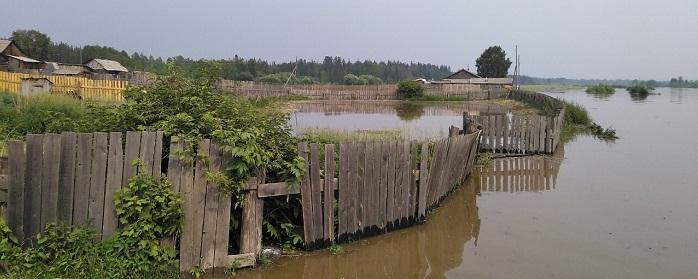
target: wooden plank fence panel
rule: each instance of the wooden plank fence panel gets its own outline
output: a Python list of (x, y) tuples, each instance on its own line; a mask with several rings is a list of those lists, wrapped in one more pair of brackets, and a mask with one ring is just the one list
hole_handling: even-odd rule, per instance
[(142, 165), (138, 166), (138, 171), (151, 175), (155, 172), (153, 168), (154, 156), (154, 152), (156, 141), (156, 132), (142, 132), (140, 150), (139, 155), (139, 159)]
[(358, 204), (357, 203), (356, 197), (358, 193), (357, 189), (358, 183), (358, 146), (355, 142), (348, 145), (349, 153), (348, 161), (349, 167), (349, 174), (348, 176), (349, 180), (347, 185), (348, 191), (348, 206), (349, 206), (347, 214), (347, 230), (350, 238), (353, 239), (356, 232), (357, 208)]
[(85, 133), (81, 133), (77, 135), (77, 157), (76, 172), (73, 203), (73, 216), (72, 225), (82, 225), (87, 224), (88, 218), (89, 196), (89, 189), (91, 182), (92, 153), (93, 143), (93, 134)]
[[(183, 223), (183, 230), (180, 239), (180, 251), (184, 251), (180, 253), (180, 271), (185, 272), (189, 272), (194, 267), (198, 265), (198, 257), (194, 257), (192, 252), (194, 244), (194, 218), (195, 214), (193, 213), (194, 207), (194, 200), (192, 191), (194, 190), (194, 165), (179, 161), (182, 166), (180, 177), (180, 192), (182, 193), (183, 201), (184, 214), (191, 217), (185, 217)], [(128, 157), (129, 143), (128, 139), (129, 135), (127, 134), (127, 159)], [(125, 174), (127, 167), (128, 161), (125, 161)], [(135, 145), (136, 141), (133, 141), (133, 145)]]
[(395, 196), (397, 164), (397, 151), (396, 147), (397, 142), (393, 141), (387, 143), (388, 147), (388, 155), (387, 153), (388, 161), (387, 175), (386, 208), (386, 225), (388, 229), (392, 229), (394, 222), (395, 216), (393, 210), (395, 206)]
[(47, 224), (55, 222), (57, 219), (59, 182), (60, 150), (60, 135), (56, 134), (45, 134), (43, 137), (43, 161), (42, 165), (43, 171), (41, 195), (41, 223), (40, 227), (42, 231)]
[(390, 146), (388, 142), (382, 141), (384, 142), (380, 142), (380, 158), (379, 183), (378, 206), (378, 227), (381, 232), (385, 230), (387, 222), (386, 209), (386, 204), (388, 184), (388, 176), (387, 174), (388, 170), (389, 150)]
[[(210, 181), (207, 180), (205, 192), (205, 201), (203, 217), (203, 225), (201, 249), (201, 266), (204, 270), (212, 268), (216, 265), (214, 264), (216, 255), (215, 251), (216, 241), (216, 233), (218, 218), (221, 194), (218, 190), (218, 185)], [(210, 144), (209, 151), (209, 172), (217, 172), (221, 170), (221, 152), (216, 143)], [(159, 171), (154, 171), (154, 173), (159, 173)], [(227, 256), (227, 252), (226, 250), (225, 256)]]
[(429, 145), (429, 144), (425, 142), (421, 144), (421, 150), (419, 168), (418, 198), (417, 206), (418, 210), (417, 219), (425, 218), (426, 213), (426, 204), (428, 184), (427, 183), (429, 175), (428, 172)]
[(26, 138), (27, 144), (26, 159), (27, 167), (26, 165), (25, 190), (25, 197), (24, 228), (27, 237), (31, 237), (40, 231), (41, 203), (41, 192), (43, 145), (42, 141), (43, 137), (40, 135), (27, 135)]
[(142, 132), (136, 132), (128, 131), (126, 134), (126, 151), (125, 155), (124, 164), (123, 179), (124, 183), (128, 183), (131, 177), (135, 176), (137, 174), (138, 168), (132, 164), (134, 160), (139, 159)]
[(323, 221), (322, 198), (321, 190), (323, 186), (320, 180), (320, 166), (318, 144), (314, 143), (310, 145), (310, 160), (311, 164), (310, 168), (311, 182), (311, 200), (313, 209), (312, 209), (314, 229), (313, 238), (310, 240), (317, 246), (322, 246), (323, 232)]
[(356, 143), (357, 165), (357, 174), (356, 187), (355, 200), (356, 208), (355, 206), (356, 213), (355, 228), (355, 232), (359, 235), (363, 234), (364, 216), (364, 206), (365, 206), (363, 202), (365, 177), (366, 172), (365, 167), (365, 162), (366, 148), (365, 143)]
[(339, 222), (338, 227), (338, 240), (344, 242), (346, 236), (348, 224), (349, 198), (348, 199), (350, 185), (349, 184), (349, 154), (348, 145), (345, 143), (341, 143), (340, 146), (339, 184), (338, 217)]
[[(231, 195), (217, 195), (218, 199), (218, 207), (215, 233), (214, 252), (214, 267), (228, 267), (233, 263), (227, 262), (229, 241), (230, 219), (232, 203), (232, 199)], [(216, 166), (217, 167), (223, 168), (228, 157), (223, 155), (219, 145), (217, 143), (212, 150), (212, 153), (218, 154), (220, 162), (214, 161), (214, 171)], [(253, 254), (252, 258), (255, 259), (256, 255)]]
[(371, 198), (373, 179), (373, 146), (371, 142), (365, 142), (365, 149), (363, 158), (364, 172), (364, 181), (363, 185), (362, 194), (360, 198), (362, 202), (362, 221), (361, 227), (364, 234), (368, 234), (370, 230), (372, 219), (372, 208)]
[(61, 134), (61, 154), (59, 176), (60, 176), (58, 201), (57, 216), (58, 220), (65, 224), (72, 224), (73, 204), (74, 191), (75, 183), (76, 151), (77, 137), (75, 133), (71, 132), (66, 132)]
[(25, 201), (27, 200), (25, 196), (25, 171), (26, 165), (25, 143), (20, 141), (11, 140), (7, 142), (8, 152), (8, 179), (7, 224), (17, 238), (20, 239), (25, 239), (25, 222), (24, 218), (25, 210)]
[(311, 197), (312, 193), (312, 188), (310, 174), (310, 165), (308, 153), (308, 148), (306, 143), (299, 143), (298, 148), (299, 155), (304, 159), (304, 174), (301, 183), (301, 202), (302, 204), (304, 236), (306, 248), (310, 249), (314, 248), (311, 245), (313, 240), (315, 239), (314, 234), (315, 231), (313, 222), (312, 201)]
[[(193, 265), (200, 266), (203, 231), (203, 227), (205, 203), (208, 165), (200, 160), (195, 161), (193, 190), (191, 192), (192, 202), (190, 205), (191, 227), (191, 232), (193, 233), (191, 254), (192, 252)], [(210, 158), (210, 140), (204, 139), (199, 143), (198, 150), (198, 155), (204, 158)], [(147, 148), (150, 143), (143, 144), (141, 140), (141, 146)], [(144, 170), (147, 172), (150, 170)]]
[(88, 218), (96, 230), (98, 237), (101, 237), (103, 225), (106, 181), (107, 163), (108, 133), (94, 133), (91, 173), (88, 210)]
[(325, 153), (324, 164), (325, 162), (324, 197), (324, 221), (325, 225), (324, 230), (324, 239), (329, 240), (331, 244), (335, 242), (334, 232), (335, 234), (334, 225), (334, 212), (335, 194), (334, 179), (335, 175), (334, 164), (334, 145), (330, 144), (326, 144), (324, 147)]
[(114, 206), (114, 195), (120, 190), (123, 183), (123, 156), (122, 133), (116, 132), (109, 133), (108, 164), (106, 179), (104, 205), (104, 212), (103, 231), (102, 240), (106, 239), (113, 234), (116, 230), (118, 222)]

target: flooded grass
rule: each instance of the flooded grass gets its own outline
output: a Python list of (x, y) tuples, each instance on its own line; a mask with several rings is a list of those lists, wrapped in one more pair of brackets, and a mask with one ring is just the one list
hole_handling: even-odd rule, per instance
[(299, 133), (299, 137), (303, 140), (310, 142), (327, 144), (331, 143), (350, 142), (354, 141), (355, 142), (387, 140), (396, 140), (405, 138), (404, 131), (398, 130), (362, 130), (352, 131), (338, 130), (326, 128), (305, 128)]
[(483, 102), (498, 105), (503, 107), (509, 110), (514, 114), (527, 115), (536, 115), (541, 114), (541, 110), (537, 108), (516, 100), (508, 99), (491, 99), (493, 100), (480, 101)]
[(580, 89), (584, 89), (586, 87), (577, 85), (559, 84), (548, 84), (546, 85), (521, 85), (521, 90), (540, 92), (562, 92), (570, 90)]

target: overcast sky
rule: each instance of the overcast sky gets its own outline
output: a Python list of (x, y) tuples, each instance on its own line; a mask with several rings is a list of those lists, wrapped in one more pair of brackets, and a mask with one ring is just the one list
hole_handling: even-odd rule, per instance
[(55, 41), (63, 41), (74, 45), (97, 44), (164, 57), (179, 55), (195, 58), (255, 57), (277, 61), (292, 60), (296, 57), (320, 60), (326, 55), (355, 59), (415, 61), (449, 65), (454, 70), (469, 66), (472, 70), (479, 54), (489, 45), (501, 45), (513, 59), (514, 45), (519, 44), (523, 74), (545, 77), (666, 79), (680, 75), (690, 79), (698, 79), (698, 0), (547, 0), (425, 1), (403, 0), (380, 1), (374, 0), (297, 0), (293, 1), (257, 0), (242, 1), (144, 0), (103, 1), (99, 0), (3, 0), (3, 12), (0, 18), (0, 36), (7, 37), (15, 29), (37, 29), (47, 34)]

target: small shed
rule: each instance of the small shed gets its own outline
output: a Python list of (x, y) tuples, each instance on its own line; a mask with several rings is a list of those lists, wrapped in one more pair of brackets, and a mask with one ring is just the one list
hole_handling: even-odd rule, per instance
[(7, 55), (8, 62), (7, 63), (7, 69), (12, 72), (29, 72), (38, 71), (42, 70), (42, 62), (31, 58), (20, 56), (11, 55)]
[(444, 78), (444, 80), (461, 80), (465, 79), (482, 78), (478, 75), (468, 70), (462, 69), (449, 76)]
[(23, 78), (21, 81), (21, 96), (33, 96), (45, 94), (49, 94), (51, 90), (53, 83), (46, 78), (36, 77), (32, 77), (28, 78)]
[(110, 74), (116, 76), (122, 73), (127, 73), (128, 69), (121, 65), (119, 62), (111, 60), (103, 59), (98, 59), (94, 58), (96, 59), (91, 59), (82, 64), (91, 70), (96, 73), (103, 73)]

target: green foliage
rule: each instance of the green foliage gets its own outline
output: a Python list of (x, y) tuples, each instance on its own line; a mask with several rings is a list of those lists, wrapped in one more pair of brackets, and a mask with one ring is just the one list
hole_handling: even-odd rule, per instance
[(334, 255), (338, 255), (346, 253), (345, 252), (344, 247), (338, 244), (334, 243), (329, 247), (329, 251)]
[(264, 231), (263, 238), (264, 242), (280, 246), (285, 250), (293, 250), (302, 247), (304, 243), (302, 227), (302, 207), (299, 195), (285, 197), (273, 197), (265, 199), (264, 216), (263, 227)]
[(475, 159), (475, 165), (480, 166), (484, 168), (489, 168), (491, 165), (493, 158), (493, 153), (489, 152), (478, 152)]
[(564, 122), (573, 125), (580, 125), (587, 126), (591, 124), (592, 122), (591, 118), (588, 113), (586, 109), (578, 103), (570, 102), (565, 101), (565, 109)]
[(7, 275), (12, 278), (178, 278), (178, 271), (174, 248), (160, 245), (160, 239), (170, 237), (179, 233), (182, 219), (181, 204), (181, 196), (170, 191), (170, 185), (166, 178), (159, 179), (141, 174), (131, 179), (128, 186), (121, 190), (115, 198), (116, 210), (120, 229), (105, 241), (94, 241), (100, 238), (89, 226), (73, 228), (57, 224), (49, 224), (43, 233), (37, 235), (35, 245), (24, 248), (20, 248), (14, 239), (10, 237), (4, 222), (0, 222), (0, 261), (6, 264)]
[(614, 93), (615, 93), (615, 88), (612, 86), (605, 84), (597, 84), (599, 85), (595, 85), (587, 87), (586, 92), (590, 94), (599, 95), (610, 95)]
[(502, 78), (507, 76), (509, 69), (512, 63), (506, 56), (506, 52), (499, 46), (492, 46), (487, 48), (476, 61), (477, 72), (479, 76), (493, 78)]
[(565, 112), (563, 125), (561, 133), (561, 140), (565, 142), (571, 139), (578, 134), (590, 134), (600, 139), (607, 141), (611, 141), (618, 138), (614, 129), (610, 128), (603, 128), (592, 120), (585, 108), (579, 104), (567, 101), (564, 101), (565, 105)]
[(650, 94), (654, 89), (654, 88), (648, 86), (642, 85), (634, 85), (627, 88), (626, 89), (631, 95), (644, 96), (646, 96)]
[(17, 30), (12, 33), (11, 38), (27, 56), (31, 57), (38, 60), (45, 60), (48, 58), (49, 50), (51, 42), (50, 38), (46, 34), (33, 30)]
[(353, 74), (348, 74), (344, 76), (344, 84), (347, 85), (378, 85), (383, 84), (383, 80), (377, 77), (370, 75), (365, 75), (357, 76)]
[(420, 82), (412, 80), (405, 80), (407, 81), (402, 81), (398, 83), (398, 88), (396, 94), (398, 99), (407, 99), (419, 97), (423, 96), (424, 88), (422, 87)]

